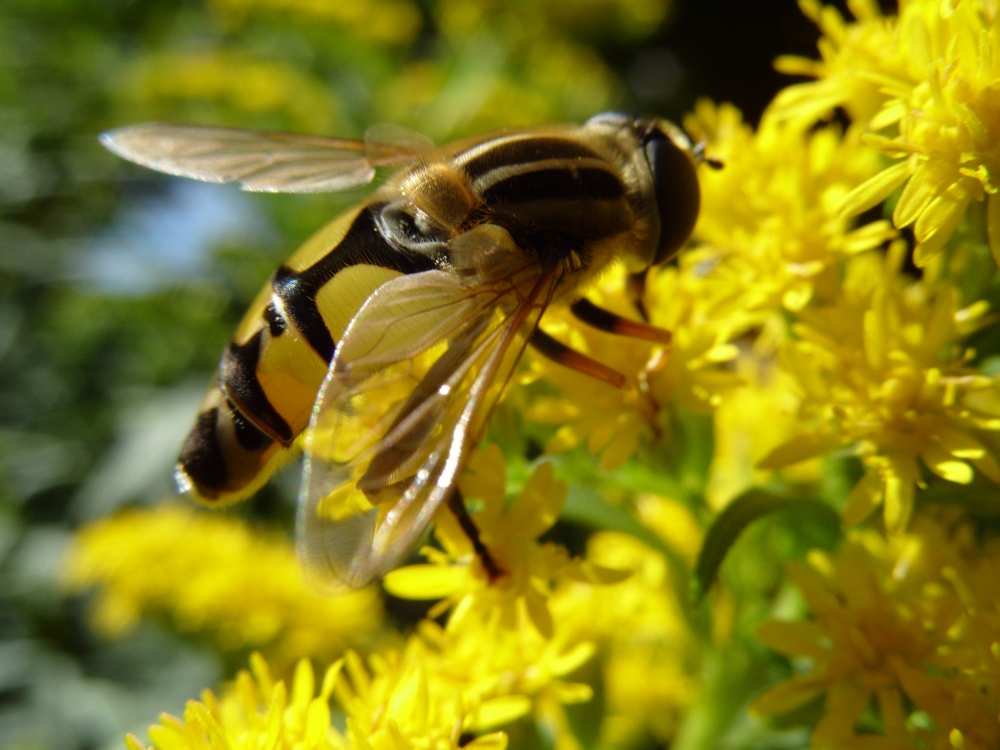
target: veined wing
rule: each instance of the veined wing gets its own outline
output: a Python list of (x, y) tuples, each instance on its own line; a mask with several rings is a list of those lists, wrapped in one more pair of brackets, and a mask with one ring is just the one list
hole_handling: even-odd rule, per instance
[(298, 551), (307, 571), (321, 587), (359, 587), (399, 563), (424, 532), (435, 512), (448, 498), (469, 455), (485, 429), (491, 414), (556, 286), (557, 271), (525, 266), (500, 282), (465, 287), (456, 275), (436, 270), (402, 277), (384, 284), (355, 316), (344, 336), (317, 403), (305, 445), (306, 465), (298, 511)]
[(422, 136), (400, 128), (378, 130), (364, 141), (298, 134), (225, 128), (147, 123), (111, 130), (99, 136), (103, 145), (121, 157), (152, 169), (174, 175), (218, 183), (238, 182), (244, 190), (270, 192), (322, 192), (342, 190), (370, 183), (378, 167), (400, 165), (413, 159), (434, 144)]

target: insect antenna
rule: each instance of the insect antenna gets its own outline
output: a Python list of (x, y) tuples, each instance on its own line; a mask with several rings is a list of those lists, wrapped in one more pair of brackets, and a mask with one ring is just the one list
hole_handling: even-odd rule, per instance
[(706, 155), (707, 142), (703, 139), (691, 147), (691, 154), (697, 164), (704, 163), (712, 169), (717, 170), (724, 168), (724, 162), (717, 158)]

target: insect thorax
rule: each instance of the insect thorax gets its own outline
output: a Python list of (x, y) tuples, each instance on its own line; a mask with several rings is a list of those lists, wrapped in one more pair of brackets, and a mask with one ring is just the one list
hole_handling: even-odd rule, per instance
[[(517, 134), (500, 136), (410, 168), (381, 191), (382, 198), (391, 197), (381, 212), (379, 225), (386, 239), (402, 250), (431, 254), (439, 264), (473, 275), (475, 282), (490, 280), (489, 269), (503, 273), (515, 262), (532, 262), (542, 266), (563, 265), (569, 274), (605, 264), (611, 255), (608, 245), (618, 243), (618, 252), (630, 250), (624, 244), (635, 242), (636, 202), (620, 166), (577, 138)], [(492, 257), (477, 259), (477, 253)]]

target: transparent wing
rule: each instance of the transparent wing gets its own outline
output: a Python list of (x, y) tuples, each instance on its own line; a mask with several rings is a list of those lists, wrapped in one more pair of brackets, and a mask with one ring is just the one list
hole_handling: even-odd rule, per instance
[(376, 167), (396, 166), (411, 160), (432, 145), (428, 139), (399, 127), (382, 126), (363, 141), (349, 140), (297, 134), (210, 127), (171, 125), (150, 123), (124, 127), (103, 133), (100, 138), (103, 145), (119, 156), (152, 169), (174, 175), (218, 183), (238, 182), (244, 190), (272, 192), (321, 192), (342, 190), (366, 184), (373, 180)]
[(300, 497), (297, 536), (299, 556), (316, 584), (327, 589), (361, 586), (399, 563), (424, 532), (436, 510), (447, 500), (472, 448), (481, 437), (492, 412), (556, 286), (556, 272), (523, 265), (501, 281), (467, 287), (455, 274), (435, 271), (401, 277), (382, 286), (359, 311), (345, 333), (318, 400), (306, 441), (306, 468)]

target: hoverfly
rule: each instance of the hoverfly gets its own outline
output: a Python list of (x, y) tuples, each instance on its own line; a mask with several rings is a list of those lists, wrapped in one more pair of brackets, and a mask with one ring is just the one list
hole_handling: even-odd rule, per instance
[(549, 305), (565, 305), (580, 322), (604, 331), (666, 343), (670, 333), (602, 310), (582, 296), (589, 282), (615, 259), (637, 275), (671, 258), (691, 236), (700, 205), (696, 166), (702, 154), (674, 124), (659, 118), (605, 112), (578, 126), (561, 125), (506, 130), (474, 137), (439, 148), (416, 134), (384, 128), (361, 141), (234, 129), (150, 124), (121, 128), (101, 135), (103, 144), (121, 157), (166, 173), (218, 183), (238, 182), (245, 190), (280, 192), (336, 191), (369, 183), (380, 166), (398, 170), (366, 199), (322, 228), (279, 268), (251, 306), (221, 358), (218, 373), (180, 455), (176, 473), (180, 488), (209, 503), (222, 504), (246, 498), (262, 485), (297, 443), (303, 444), (306, 464), (298, 509), (296, 546), (307, 570), (336, 585), (361, 586), (395, 565), (410, 551), (442, 504), (454, 511), (490, 575), (501, 575), (478, 537), (455, 485), (525, 348), (621, 388), (624, 375), (558, 341), (539, 329), (539, 320)]

